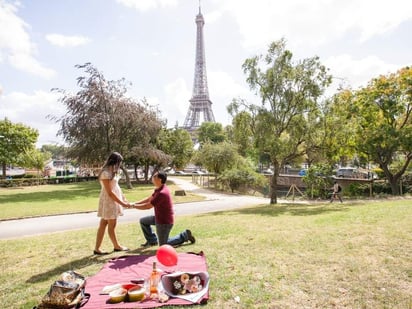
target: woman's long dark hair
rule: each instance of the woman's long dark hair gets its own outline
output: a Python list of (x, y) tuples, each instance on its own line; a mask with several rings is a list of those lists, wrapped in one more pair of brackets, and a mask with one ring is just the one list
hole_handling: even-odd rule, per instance
[(123, 160), (123, 158), (121, 154), (117, 152), (112, 152), (107, 159), (100, 172), (98, 176), (100, 177), (100, 175), (105, 168), (112, 166), (120, 166)]

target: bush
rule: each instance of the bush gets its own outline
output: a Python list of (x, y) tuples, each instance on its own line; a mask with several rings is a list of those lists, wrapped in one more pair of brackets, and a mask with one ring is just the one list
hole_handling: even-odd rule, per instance
[(325, 176), (326, 175), (331, 175), (332, 171), (330, 167), (326, 165), (314, 165), (309, 168), (305, 176), (303, 176), (303, 182), (307, 185), (306, 193), (308, 198), (320, 198), (324, 199), (329, 198), (330, 190), (333, 184), (332, 178)]
[(370, 186), (369, 184), (355, 183), (351, 183), (350, 185), (345, 188), (345, 192), (348, 196), (352, 197), (365, 196), (369, 196)]
[(373, 194), (379, 194), (377, 195), (386, 194), (390, 195), (392, 194), (392, 190), (389, 184), (385, 181), (378, 181), (373, 183)]
[(240, 169), (233, 168), (233, 169), (226, 170), (218, 177), (218, 181), (222, 184), (223, 188), (230, 188), (232, 194), (234, 191), (243, 189), (243, 191), (250, 189), (262, 191), (258, 188), (263, 188), (263, 177), (259, 174), (250, 170)]
[[(351, 183), (350, 185), (346, 187), (345, 192), (348, 196), (355, 197), (368, 197), (370, 194), (370, 184), (355, 183)], [(372, 188), (372, 195), (392, 195), (392, 191), (391, 187), (388, 182), (384, 181), (374, 181)], [(402, 190), (403, 194), (411, 192), (412, 186), (406, 183), (402, 183)]]

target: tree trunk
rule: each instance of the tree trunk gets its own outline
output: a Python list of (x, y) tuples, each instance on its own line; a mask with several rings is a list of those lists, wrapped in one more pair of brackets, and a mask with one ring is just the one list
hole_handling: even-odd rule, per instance
[(278, 176), (276, 172), (274, 172), (273, 176), (269, 177), (271, 178), (270, 183), (270, 204), (277, 204), (277, 180)]
[(399, 195), (399, 191), (398, 180), (400, 179), (401, 175), (402, 174), (392, 174), (389, 169), (387, 165), (381, 164), (380, 165), (380, 166), (384, 172), (385, 176), (389, 183), (391, 187), (392, 195)]
[(126, 167), (122, 166), (121, 165), (121, 169), (125, 175), (126, 179), (126, 184), (128, 189), (132, 189), (133, 187), (131, 183), (131, 181), (127, 170)]
[(392, 192), (392, 195), (399, 195), (399, 184), (398, 186), (399, 177), (398, 177), (391, 175), (387, 175), (387, 178), (390, 184)]
[(406, 159), (401, 168), (397, 173), (393, 174), (391, 172), (389, 169), (388, 164), (385, 163), (380, 160), (378, 162), (380, 167), (384, 172), (385, 176), (389, 182), (392, 191), (392, 195), (399, 195), (400, 193), (399, 182), (402, 176), (405, 172), (409, 165), (412, 160), (412, 153), (408, 153), (410, 154), (407, 154)]
[[(144, 166), (145, 179), (145, 183), (149, 183), (149, 164), (147, 163), (145, 163)], [(151, 179), (151, 174), (150, 177)]]
[(274, 167), (274, 172), (270, 182), (270, 204), (277, 204), (277, 181), (279, 173), (279, 164), (276, 163), (278, 162), (272, 162), (272, 163)]

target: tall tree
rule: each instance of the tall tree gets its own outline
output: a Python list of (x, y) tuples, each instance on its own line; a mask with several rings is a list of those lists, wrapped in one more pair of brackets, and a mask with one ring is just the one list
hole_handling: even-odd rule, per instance
[(159, 135), (158, 141), (159, 145), (159, 148), (172, 157), (172, 162), (169, 163), (175, 168), (179, 169), (183, 169), (187, 164), (190, 160), (192, 156), (194, 151), (194, 146), (190, 134), (187, 130), (180, 128), (177, 127), (169, 129), (163, 129)]
[[(37, 171), (37, 178), (40, 178), (41, 174), (44, 170), (47, 161), (51, 159), (51, 154), (47, 152), (43, 152), (37, 149), (32, 149), (27, 151), (26, 151), (23, 157), (24, 163), (25, 161), (25, 166), (31, 168), (35, 168)], [(39, 180), (36, 181), (39, 183)]]
[(324, 138), (322, 142), (323, 148), (322, 146), (323, 157), (332, 165), (338, 163), (342, 166), (344, 166), (357, 155), (356, 142), (356, 125), (354, 125), (352, 116), (347, 112), (350, 110), (354, 95), (350, 89), (342, 89), (337, 93), (329, 100), (328, 99), (322, 109), (322, 113)]
[(199, 144), (203, 144), (207, 142), (214, 143), (218, 143), (222, 142), (226, 140), (225, 132), (221, 123), (209, 122), (203, 122), (199, 128), (198, 128), (196, 133), (197, 133)]
[[(234, 114), (232, 110), (233, 105), (229, 105), (228, 109), (229, 113), (233, 115), (233, 121), (232, 119), (233, 129), (233, 141), (237, 146), (239, 154), (245, 157), (252, 156), (253, 158), (254, 152), (253, 137), (254, 132), (253, 119), (249, 112), (245, 111), (241, 111), (239, 114)], [(236, 100), (233, 101), (236, 102)]]
[(218, 176), (217, 180), (223, 185), (223, 188), (228, 187), (231, 189), (232, 193), (236, 190), (240, 189), (245, 190), (254, 190), (267, 186), (267, 181), (265, 176), (256, 172), (255, 167), (253, 163), (247, 159), (237, 154), (234, 159), (234, 165), (230, 168), (224, 170), (222, 174)]
[[(371, 80), (367, 86), (355, 92), (355, 96), (349, 111), (353, 121), (357, 124), (358, 136), (357, 147), (358, 151), (367, 155), (369, 159), (379, 164), (391, 186), (392, 192), (395, 195), (399, 194), (399, 180), (408, 167), (412, 159), (412, 67), (405, 67), (394, 73), (380, 76)], [(397, 164), (393, 163), (397, 160)]]
[(44, 146), (43, 144), (40, 150), (45, 153), (50, 153), (52, 158), (56, 159), (60, 158), (64, 158), (67, 157), (66, 152), (67, 152), (67, 148), (66, 147), (61, 145), (45, 144)]
[(146, 183), (152, 175), (149, 175), (149, 170), (150, 166), (153, 166), (155, 170), (169, 165), (172, 160), (171, 156), (166, 154), (162, 151), (150, 145), (144, 147), (140, 146), (136, 146), (131, 149), (129, 153), (129, 162), (133, 164), (135, 170), (136, 178), (137, 180), (137, 167), (143, 167)]
[[(286, 49), (286, 43), (283, 39), (278, 41), (271, 43), (265, 56), (261, 55), (246, 59), (242, 67), (247, 77), (246, 79), (251, 89), (256, 91), (261, 100), (261, 105), (249, 104), (243, 104), (254, 116), (255, 136), (254, 134), (255, 143), (260, 153), (268, 155), (274, 168), (274, 175), (271, 180), (270, 201), (271, 205), (277, 203), (277, 181), (280, 170), (283, 166), (298, 159), (305, 153), (304, 144), (311, 128), (307, 124), (307, 114), (318, 112), (317, 100), (323, 95), (325, 88), (331, 83), (331, 78), (326, 69), (320, 62), (318, 57), (307, 58), (295, 63), (292, 60), (292, 52)], [(235, 110), (240, 106), (236, 106)]]
[(227, 142), (216, 143), (206, 142), (202, 147), (196, 154), (196, 158), (195, 159), (200, 165), (205, 167), (209, 171), (218, 174), (227, 169), (230, 168), (236, 164), (236, 156), (238, 155), (235, 146)]
[(15, 165), (25, 167), (24, 162), (22, 155), (27, 152), (35, 149), (35, 144), (38, 138), (39, 134), (37, 130), (20, 123), (13, 123), (6, 118), (4, 120), (0, 120), (0, 161), (2, 168), (2, 174), (5, 179), (6, 175), (6, 169), (7, 165)]
[(149, 106), (145, 100), (137, 101), (126, 96), (128, 83), (123, 79), (116, 81), (109, 81), (94, 67), (89, 63), (75, 66), (84, 70), (88, 76), (82, 76), (77, 79), (80, 90), (74, 95), (60, 89), (52, 89), (62, 94), (60, 101), (67, 107), (67, 114), (55, 120), (60, 123), (59, 135), (63, 136), (69, 147), (69, 156), (75, 158), (81, 163), (89, 163), (94, 164), (103, 162), (111, 151), (117, 151), (123, 154), (126, 159), (131, 149), (136, 146), (147, 147), (150, 143), (154, 143), (157, 135), (163, 125), (157, 109)]

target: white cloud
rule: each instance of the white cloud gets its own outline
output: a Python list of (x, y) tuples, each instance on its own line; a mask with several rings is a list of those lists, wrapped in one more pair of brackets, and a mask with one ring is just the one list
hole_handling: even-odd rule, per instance
[(344, 17), (350, 21), (349, 28), (359, 29), (360, 41), (366, 41), (374, 36), (389, 33), (400, 24), (408, 19), (412, 18), (412, 2), (403, 0), (381, 1), (372, 0), (362, 1), (352, 0), (350, 5), (346, 10)]
[(346, 84), (351, 86), (354, 89), (365, 86), (371, 79), (380, 75), (384, 75), (396, 71), (401, 68), (395, 65), (386, 63), (377, 57), (372, 55), (361, 59), (353, 59), (350, 55), (344, 54), (343, 55), (333, 56), (325, 60), (324, 64), (331, 69), (331, 73)]
[(7, 50), (13, 53), (22, 52), (29, 53), (32, 49), (32, 45), (28, 34), (25, 30), (30, 27), (20, 18), (16, 15), (17, 7), (2, 1), (0, 3), (0, 48), (2, 51)]
[(3, 95), (2, 100), (0, 105), (1, 109), (7, 111), (7, 118), (14, 123), (21, 123), (30, 127), (38, 130), (40, 134), (37, 145), (57, 143), (62, 143), (61, 137), (56, 137), (56, 133), (60, 126), (46, 117), (49, 115), (59, 117), (63, 115), (65, 111), (64, 107), (58, 100), (59, 95), (60, 94), (42, 91), (36, 91), (32, 94), (28, 94), (20, 92), (13, 92), (7, 95)]
[(75, 47), (77, 46), (84, 45), (90, 42), (90, 39), (86, 37), (82, 36), (67, 36), (59, 34), (48, 34), (47, 36), (46, 34), (46, 39), (53, 45), (55, 45), (61, 47)]
[(350, 0), (344, 1), (336, 0), (314, 1), (298, 0), (283, 2), (277, 2), (270, 0), (243, 1), (231, 0), (222, 1), (214, 0), (218, 11), (222, 10), (229, 14), (233, 15), (238, 24), (239, 30), (243, 38), (243, 46), (250, 49), (265, 47), (272, 41), (285, 37), (289, 41), (300, 46), (318, 46), (328, 41), (337, 39), (352, 31), (357, 36), (359, 41), (364, 41), (378, 35), (390, 32), (401, 23), (412, 18), (412, 2), (408, 0), (380, 1), (372, 0)]
[(250, 93), (249, 89), (237, 83), (228, 73), (221, 71), (209, 71), (208, 74), (208, 85), (209, 89), (213, 89), (213, 94), (218, 96), (227, 97), (232, 97), (230, 98), (242, 96), (243, 97)]
[(164, 86), (165, 95), (164, 97), (168, 100), (165, 102), (161, 102), (162, 106), (167, 108), (161, 112), (163, 116), (167, 115), (168, 119), (168, 127), (173, 127), (179, 119), (179, 125), (183, 125), (184, 120), (189, 106), (189, 100), (191, 97), (191, 92), (183, 78), (179, 78), (174, 81)]
[(146, 11), (160, 7), (162, 8), (175, 6), (179, 5), (177, 0), (117, 0), (117, 2), (122, 4), (126, 6), (127, 7), (133, 8), (139, 11)]
[(232, 120), (231, 116), (227, 113), (227, 106), (231, 103), (233, 99), (237, 99), (241, 98), (249, 102), (256, 100), (256, 96), (250, 91), (249, 87), (243, 79), (243, 84), (238, 83), (231, 75), (226, 72), (220, 71), (210, 71), (208, 74), (208, 79), (209, 95), (212, 102), (213, 103), (212, 108), (216, 121), (221, 123), (224, 125), (230, 124)]
[(23, 53), (17, 53), (9, 55), (9, 61), (11, 65), (18, 69), (47, 79), (51, 78), (56, 75), (55, 71), (44, 66), (29, 54)]
[(217, 21), (223, 16), (223, 12), (219, 10), (220, 11), (217, 10), (213, 11), (205, 13), (202, 12), (202, 15), (204, 15), (204, 19), (206, 20), (208, 24), (212, 24)]
[(35, 51), (35, 45), (31, 42), (29, 34), (26, 31), (29, 25), (16, 15), (17, 10), (17, 6), (1, 1), (0, 2), (0, 59), (6, 60), (14, 67), (20, 70), (46, 78), (52, 77), (55, 73), (54, 71), (42, 65), (33, 55)]

